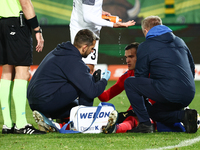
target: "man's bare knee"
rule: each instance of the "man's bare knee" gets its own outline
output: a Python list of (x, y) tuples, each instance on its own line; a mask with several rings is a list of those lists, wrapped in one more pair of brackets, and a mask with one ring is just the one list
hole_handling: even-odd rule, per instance
[(17, 66), (16, 68), (15, 66), (16, 74), (15, 75), (15, 79), (29, 80), (30, 77), (29, 66)]
[(15, 66), (11, 65), (6, 64), (8, 65), (3, 65), (2, 70), (1, 80), (2, 79), (9, 80), (13, 80), (14, 79), (15, 69), (14, 71), (14, 67)]

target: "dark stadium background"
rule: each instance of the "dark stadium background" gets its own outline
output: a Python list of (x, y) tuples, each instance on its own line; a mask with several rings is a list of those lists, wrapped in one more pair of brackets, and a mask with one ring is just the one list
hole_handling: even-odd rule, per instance
[[(108, 64), (106, 65), (115, 64), (123, 64), (125, 63), (125, 59), (123, 59), (124, 52), (123, 50), (126, 45), (130, 43), (135, 41), (140, 43), (144, 41), (145, 39), (141, 29), (140, 25), (137, 25), (132, 27), (126, 28), (117, 29), (111, 28), (106, 27), (102, 28), (100, 36), (100, 42), (99, 51), (98, 64)], [(33, 61), (34, 65), (38, 65), (46, 55), (49, 52), (55, 48), (57, 44), (70, 40), (70, 35), (69, 26), (67, 25), (49, 25), (45, 26), (46, 25), (42, 26), (44, 39), (45, 39), (45, 43), (43, 51), (44, 52), (38, 53), (35, 50), (36, 43), (35, 41), (35, 37), (33, 37), (33, 43), (34, 47), (33, 52)], [(193, 56), (195, 64), (200, 64), (200, 26), (197, 24), (181, 25), (167, 24), (167, 26), (171, 28), (175, 34), (176, 35), (180, 37), (185, 41), (191, 52)]]

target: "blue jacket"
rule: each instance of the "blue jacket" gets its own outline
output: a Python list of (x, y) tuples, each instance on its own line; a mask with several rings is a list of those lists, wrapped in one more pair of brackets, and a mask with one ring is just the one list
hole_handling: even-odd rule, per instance
[(39, 104), (51, 101), (52, 97), (52, 94), (56, 92), (59, 88), (66, 84), (72, 84), (81, 92), (85, 94), (88, 98), (92, 99), (100, 95), (104, 90), (107, 84), (106, 79), (102, 79), (95, 83), (93, 77), (90, 73), (89, 74), (90, 70), (85, 64), (82, 60), (82, 57), (80, 53), (77, 48), (72, 45), (71, 42), (67, 42), (60, 44), (45, 57), (37, 69), (29, 83), (27, 93), (27, 97), (29, 101), (29, 104)]
[(135, 71), (135, 77), (144, 77), (148, 78), (150, 73), (150, 78), (153, 79), (153, 86), (156, 88), (157, 92), (161, 93), (167, 100), (175, 102), (180, 102), (179, 100), (183, 97), (190, 99), (193, 99), (195, 92), (195, 85), (194, 80), (195, 68), (193, 59), (190, 51), (183, 40), (173, 34), (171, 30), (167, 27), (163, 25), (159, 25), (150, 29), (146, 37), (146, 41), (140, 44), (137, 51), (137, 59)]

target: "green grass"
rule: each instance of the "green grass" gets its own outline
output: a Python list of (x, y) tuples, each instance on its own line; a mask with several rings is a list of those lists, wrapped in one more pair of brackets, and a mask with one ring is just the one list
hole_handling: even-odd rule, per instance
[[(49, 133), (45, 135), (10, 135), (5, 135), (0, 133), (0, 150), (9, 150), (11, 149), (16, 150), (20, 149), (31, 150), (63, 150), (61, 149), (68, 150), (84, 149), (87, 150), (111, 150), (115, 149), (119, 150), (128, 149), (136, 150), (145, 149), (151, 149), (170, 146), (177, 145), (183, 141), (196, 138), (196, 137), (200, 138), (200, 128), (195, 134), (177, 133), (161, 133), (157, 132), (152, 134), (132, 133), (108, 134), (69, 134)], [(110, 103), (113, 103), (118, 111), (126, 111), (130, 104), (126, 96), (125, 92), (122, 93), (110, 101)], [(190, 108), (193, 108), (200, 112), (200, 102), (199, 104), (200, 96), (200, 80), (196, 82), (196, 93), (195, 97), (193, 101), (190, 105)], [(170, 148), (173, 150), (186, 150), (190, 149), (195, 150), (199, 150), (200, 141), (189, 146)], [(32, 113), (27, 103), (27, 111), (26, 113), (28, 122), (32, 124), (36, 127), (37, 125), (32, 117)], [(3, 121), (1, 111), (0, 112), (0, 132), (2, 129)], [(116, 81), (109, 81), (107, 88), (113, 85)], [(94, 105), (97, 106), (101, 102), (97, 99), (95, 99)], [(15, 119), (14, 107), (12, 113), (13, 119)]]

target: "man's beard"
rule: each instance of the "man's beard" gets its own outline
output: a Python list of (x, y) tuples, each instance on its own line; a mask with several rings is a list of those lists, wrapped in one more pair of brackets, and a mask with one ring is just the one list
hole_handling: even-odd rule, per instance
[(88, 55), (84, 54), (82, 56), (83, 58), (87, 58)]

